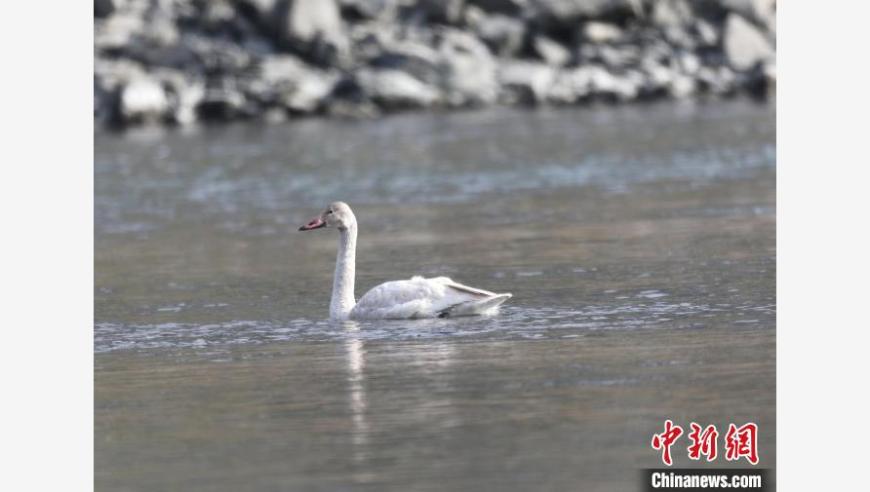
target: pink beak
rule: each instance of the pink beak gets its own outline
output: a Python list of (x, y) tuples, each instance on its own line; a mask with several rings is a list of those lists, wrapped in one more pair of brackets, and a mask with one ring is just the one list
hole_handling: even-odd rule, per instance
[(320, 217), (316, 217), (307, 223), (307, 224), (300, 227), (298, 231), (308, 231), (324, 227), (327, 225)]

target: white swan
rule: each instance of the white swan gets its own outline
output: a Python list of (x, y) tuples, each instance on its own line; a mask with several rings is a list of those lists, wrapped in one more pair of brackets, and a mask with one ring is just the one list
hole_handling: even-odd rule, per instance
[(336, 227), (340, 233), (330, 310), (330, 317), (337, 320), (356, 319), (403, 319), (445, 317), (475, 315), (491, 312), (513, 295), (509, 293), (498, 294), (460, 284), (446, 277), (426, 278), (416, 276), (408, 280), (390, 281), (374, 287), (356, 302), (354, 293), (357, 228), (356, 218), (348, 205), (343, 202), (333, 202), (319, 215), (298, 230), (307, 231), (327, 227)]

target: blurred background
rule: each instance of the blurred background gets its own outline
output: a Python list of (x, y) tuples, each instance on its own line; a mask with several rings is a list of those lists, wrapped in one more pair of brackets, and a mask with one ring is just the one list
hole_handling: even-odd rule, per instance
[(102, 126), (118, 126), (150, 122), (180, 124), (241, 119), (279, 120), (317, 114), (365, 117), (411, 108), (457, 108), (495, 105), (581, 105), (599, 101), (620, 102), (694, 98), (728, 98), (742, 93), (765, 99), (775, 86), (775, 0), (164, 0), (95, 0), (95, 117)]
[[(776, 461), (776, 127), (773, 1), (516, 0), (436, 1), (379, 0), (113, 1), (95, 1), (94, 267), (95, 486), (97, 490), (299, 490), (312, 491), (547, 490), (640, 491), (639, 469), (663, 466), (650, 441), (668, 418), (688, 431), (690, 422), (719, 427), (719, 459), (711, 463), (689, 461), (687, 434), (672, 447), (676, 467), (737, 467), (749, 464), (723, 460), (727, 424), (758, 423), (760, 467), (774, 469)], [(386, 280), (446, 275), (466, 284), (515, 295), (495, 317), (334, 324), (327, 319), (337, 237), (330, 229), (301, 234), (295, 230), (333, 200), (348, 201), (360, 222), (356, 296)]]

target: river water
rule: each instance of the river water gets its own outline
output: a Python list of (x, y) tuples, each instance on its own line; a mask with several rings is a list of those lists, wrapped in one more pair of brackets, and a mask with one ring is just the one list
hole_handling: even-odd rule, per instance
[[(375, 122), (308, 120), (278, 125), (249, 124), (175, 131), (153, 130), (95, 135), (95, 478), (97, 490), (404, 490), (640, 490), (639, 469), (662, 465), (649, 440), (670, 419), (687, 431), (672, 449), (676, 467), (695, 466), (685, 455), (690, 421), (719, 426), (719, 458), (709, 466), (749, 466), (724, 460), (724, 437), (728, 424), (758, 423), (760, 467), (775, 466), (775, 108), (741, 102), (690, 105), (671, 104), (593, 109), (514, 110), (399, 115)], [(327, 321), (337, 235), (330, 229), (301, 234), (295, 230), (330, 201), (341, 199), (353, 206), (360, 225), (356, 296), (378, 283), (415, 275), (446, 275), (469, 285), (515, 294), (497, 315), (483, 318), (347, 323)]]

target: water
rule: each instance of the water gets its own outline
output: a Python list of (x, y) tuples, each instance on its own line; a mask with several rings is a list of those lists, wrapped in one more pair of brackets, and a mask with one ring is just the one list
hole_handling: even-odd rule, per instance
[[(648, 442), (668, 418), (688, 429), (691, 421), (720, 427), (720, 458), (711, 466), (738, 466), (721, 458), (728, 423), (759, 423), (761, 467), (775, 467), (775, 109), (735, 102), (702, 105), (524, 111), (500, 109), (465, 113), (400, 115), (376, 123), (314, 120), (274, 126), (245, 125), (172, 132), (157, 131), (96, 136), (95, 449), (97, 490), (637, 490), (639, 469), (662, 463)], [(336, 198), (351, 203), (360, 224), (357, 295), (380, 282), (415, 275), (447, 275), (465, 283), (515, 295), (496, 317), (442, 320), (334, 323), (326, 320), (336, 239), (334, 231), (296, 232), (297, 227)], [(673, 449), (676, 466), (690, 466), (685, 435)]]

